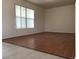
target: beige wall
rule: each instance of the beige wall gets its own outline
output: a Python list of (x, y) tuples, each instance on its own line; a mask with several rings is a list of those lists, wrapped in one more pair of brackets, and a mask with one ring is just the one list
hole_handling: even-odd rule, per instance
[[(22, 0), (3, 0), (3, 15), (2, 19), (3, 17), (2, 24), (3, 29), (2, 27), (3, 32), (2, 30), (3, 39), (6, 38), (14, 37), (24, 35), (36, 33), (47, 31), (50, 32), (59, 32), (70, 33), (74, 33), (75, 31), (75, 12), (74, 7), (75, 9), (74, 5), (71, 5), (59, 7), (47, 9), (45, 10), (35, 5), (29, 3)], [(16, 24), (15, 20), (16, 22), (15, 15), (15, 6), (16, 4), (21, 5), (25, 7), (31, 8), (35, 10), (35, 28), (33, 29), (16, 29)]]
[[(44, 17), (44, 13), (42, 12), (44, 12), (42, 8), (36, 6), (22, 0), (3, 0), (3, 21), (2, 19), (3, 23), (2, 26), (3, 24), (2, 28), (3, 26), (2, 30), (4, 30), (2, 32), (3, 36), (3, 40), (4, 38), (8, 38), (18, 36), (30, 34), (34, 33), (43, 32), (44, 30), (44, 26), (43, 28), (44, 23), (42, 22), (44, 22), (44, 18), (42, 17)], [(21, 5), (25, 7), (31, 8), (35, 10), (35, 28), (33, 29), (16, 29), (16, 24), (15, 20), (16, 22), (15, 15), (15, 6), (16, 4)]]
[(52, 32), (57, 32), (70, 33), (74, 33), (75, 31), (75, 6), (73, 5), (67, 5), (69, 6), (64, 6), (53, 8), (47, 9), (45, 12), (45, 31)]

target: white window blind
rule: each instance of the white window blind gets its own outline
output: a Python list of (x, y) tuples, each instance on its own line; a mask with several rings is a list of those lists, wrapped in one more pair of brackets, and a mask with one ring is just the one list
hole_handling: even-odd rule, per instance
[(16, 5), (16, 28), (20, 29), (21, 28), (34, 28), (34, 10), (20, 6)]
[(30, 9), (27, 8), (27, 28), (34, 28), (34, 10)]

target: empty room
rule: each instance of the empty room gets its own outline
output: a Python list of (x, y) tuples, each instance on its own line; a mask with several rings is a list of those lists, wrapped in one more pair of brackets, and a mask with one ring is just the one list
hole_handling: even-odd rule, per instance
[(2, 0), (2, 59), (75, 59), (75, 0)]

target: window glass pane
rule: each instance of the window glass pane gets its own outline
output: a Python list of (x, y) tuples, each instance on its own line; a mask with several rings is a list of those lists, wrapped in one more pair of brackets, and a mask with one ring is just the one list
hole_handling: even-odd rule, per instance
[(34, 28), (34, 19), (30, 18), (27, 18), (27, 28)]
[(22, 20), (21, 19), (22, 23), (22, 28), (26, 28), (26, 18), (21, 18)]
[(21, 7), (21, 17), (25, 17), (25, 8), (23, 7)]
[(27, 8), (27, 18), (33, 18), (34, 20), (34, 10), (30, 9)]
[(16, 16), (19, 16), (20, 18), (20, 6), (16, 5)]
[(21, 28), (21, 21), (20, 17), (16, 17), (16, 28)]
[[(16, 28), (27, 28), (25, 27), (30, 28), (34, 28), (34, 10), (27, 8), (16, 5)], [(26, 20), (26, 18), (27, 18), (27, 19)]]

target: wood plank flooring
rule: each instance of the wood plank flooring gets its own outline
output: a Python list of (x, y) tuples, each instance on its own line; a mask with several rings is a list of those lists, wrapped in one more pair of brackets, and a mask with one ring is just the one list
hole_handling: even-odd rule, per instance
[(74, 59), (75, 55), (75, 34), (63, 33), (56, 33), (48, 32), (45, 32), (41, 33), (29, 35), (17, 37), (5, 39), (3, 39), (3, 42), (5, 42), (13, 44), (20, 46), (21, 46), (32, 49), (40, 51), (51, 54), (63, 57), (67, 59)]

